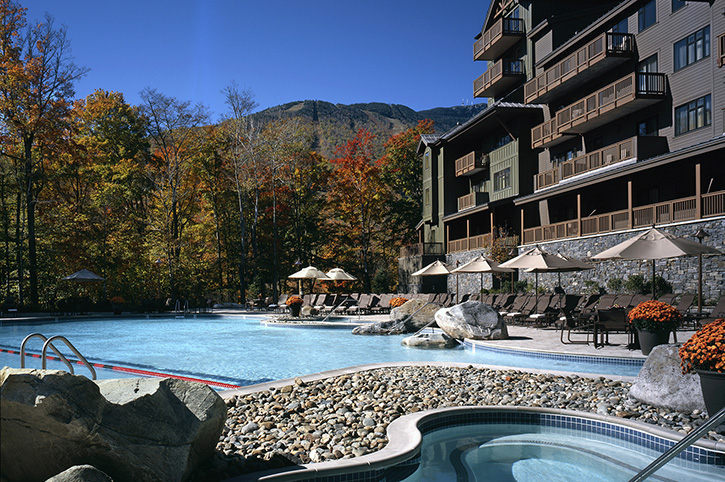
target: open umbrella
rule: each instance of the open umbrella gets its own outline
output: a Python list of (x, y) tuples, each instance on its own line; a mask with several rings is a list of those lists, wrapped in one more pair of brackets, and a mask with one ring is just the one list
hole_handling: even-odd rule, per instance
[(528, 272), (535, 272), (535, 291), (538, 299), (538, 274), (549, 272), (568, 272), (592, 268), (579, 260), (572, 259), (560, 254), (549, 253), (536, 246), (513, 258), (501, 264), (500, 267), (525, 269)]
[(333, 268), (325, 274), (326, 278), (322, 278), (322, 280), (348, 281), (353, 281), (358, 279), (352, 275), (351, 275), (340, 268)]
[(288, 278), (293, 279), (297, 279), (299, 286), (299, 294), (302, 295), (302, 286), (301, 284), (303, 279), (313, 279), (313, 288), (314, 286), (314, 280), (319, 279), (327, 279), (326, 274), (320, 270), (312, 266), (309, 266), (299, 271), (288, 276)]
[(453, 268), (447, 264), (439, 260), (437, 260), (432, 263), (411, 274), (411, 276), (424, 276), (447, 275), (452, 272)]
[(655, 260), (684, 256), (692, 256), (702, 254), (722, 254), (719, 250), (688, 239), (677, 237), (658, 230), (653, 227), (590, 258), (601, 260), (614, 259), (652, 260), (652, 283), (653, 299), (656, 299), (655, 276)]
[(72, 274), (62, 278), (62, 280), (71, 281), (104, 281), (104, 278), (92, 272), (87, 269), (82, 269)]
[(452, 273), (481, 273), (481, 291), (483, 291), (483, 273), (511, 273), (515, 271), (514, 269), (502, 267), (494, 261), (480, 255), (461, 266), (453, 270)]

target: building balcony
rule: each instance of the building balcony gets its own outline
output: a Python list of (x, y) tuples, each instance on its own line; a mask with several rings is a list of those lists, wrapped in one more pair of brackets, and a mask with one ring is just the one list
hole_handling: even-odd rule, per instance
[(662, 224), (687, 221), (725, 215), (725, 190), (713, 193), (703, 194), (700, 198), (700, 210), (698, 214), (698, 200), (696, 196), (632, 208), (630, 213), (630, 209), (576, 219), (554, 224), (525, 229), (523, 233), (523, 244), (528, 244), (589, 235), (601, 234)]
[(400, 252), (400, 257), (403, 258), (416, 256), (437, 255), (444, 255), (444, 247), (443, 243), (417, 243), (410, 245), (401, 247)]
[(635, 72), (558, 111), (553, 119), (537, 126), (532, 129), (532, 148), (550, 147), (567, 140), (569, 135), (582, 134), (603, 125), (611, 122), (664, 99), (666, 94), (666, 75), (659, 73), (639, 73)]
[(562, 181), (594, 170), (630, 159), (646, 159), (667, 152), (667, 141), (665, 137), (643, 136), (636, 136), (611, 145), (582, 155), (564, 162), (556, 168), (535, 175), (535, 189), (538, 190), (555, 185)]
[(455, 161), (455, 167), (456, 177), (463, 176), (470, 176), (484, 170), (488, 161), (488, 156), (482, 155), (484, 153), (473, 151), (459, 158)]
[(454, 240), (448, 242), (448, 253), (458, 252), (479, 249), (484, 249), (491, 246), (493, 238), (491, 233), (490, 233)]
[(618, 33), (607, 32), (573, 53), (563, 60), (526, 83), (524, 87), (525, 103), (545, 103), (556, 96), (564, 94), (593, 79), (602, 73), (634, 57), (635, 53), (634, 35)]
[(489, 68), (478, 78), (474, 82), (474, 97), (496, 97), (506, 93), (525, 78), (523, 61), (511, 59), (501, 59), (498, 61), (489, 65)]
[(468, 209), (485, 204), (488, 199), (488, 193), (484, 192), (474, 192), (458, 198), (458, 212)]
[(473, 48), (474, 53), (473, 56), (474, 60), (494, 60), (498, 59), (511, 47), (524, 37), (524, 23), (522, 19), (512, 18), (501, 18), (493, 24), (493, 26), (482, 34), (480, 38), (475, 41)]

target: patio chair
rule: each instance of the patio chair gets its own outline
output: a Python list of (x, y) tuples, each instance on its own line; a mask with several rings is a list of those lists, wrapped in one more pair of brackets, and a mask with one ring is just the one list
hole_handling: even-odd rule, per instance
[[(595, 341), (594, 322), (590, 321), (587, 317), (581, 318), (574, 314), (574, 310), (570, 311), (562, 311), (560, 338), (561, 343), (566, 344), (588, 344)], [(591, 306), (589, 301), (592, 296), (599, 297), (599, 295), (590, 295), (586, 297), (582, 297), (582, 307), (587, 306)], [(572, 339), (572, 334), (581, 334), (585, 335), (585, 339)]]
[(600, 347), (609, 343), (609, 332), (624, 332), (628, 334), (628, 347), (634, 347), (634, 338), (633, 333), (627, 321), (627, 315), (624, 309), (614, 308), (616, 309), (605, 309), (597, 310), (597, 319), (594, 328), (594, 343), (595, 347)]
[(321, 294), (316, 298), (314, 308), (321, 313), (325, 311), (327, 307), (331, 305), (334, 300), (334, 294)]
[(277, 312), (282, 311), (286, 308), (286, 301), (289, 297), (289, 295), (285, 293), (284, 293), (279, 296), (279, 297), (276, 303), (272, 303), (267, 306), (267, 309), (273, 311)]
[(560, 305), (563, 295), (559, 294), (547, 294), (543, 295), (540, 295), (539, 300), (536, 304), (534, 310), (525, 317), (523, 321), (528, 324), (535, 324), (538, 326), (545, 326), (549, 324), (549, 320), (553, 318), (560, 310)]
[(671, 293), (666, 293), (668, 294), (664, 294), (659, 297), (658, 298), (658, 302), (659, 301), (672, 305), (676, 304), (674, 302), (674, 301), (677, 296), (677, 294)]
[(521, 293), (516, 295), (514, 299), (507, 306), (503, 306), (499, 307), (499, 312), (502, 316), (506, 316), (509, 313), (519, 313), (530, 297), (531, 295), (527, 293)]
[(596, 294), (591, 294), (581, 298), (580, 302), (574, 310), (570, 314), (576, 325), (584, 325), (590, 323), (596, 312), (596, 306), (597, 306), (602, 295)]
[(707, 317), (697, 320), (698, 324), (701, 326), (725, 317), (725, 295), (722, 295), (717, 303), (713, 309)]
[(513, 303), (517, 296), (518, 295), (512, 294), (491, 294), (491, 301), (489, 304), (499, 311), (507, 311), (509, 306)]
[[(514, 323), (526, 318), (529, 314), (533, 313), (537, 306), (539, 302), (542, 298), (546, 298), (547, 295), (540, 295), (537, 300), (536, 295), (530, 295), (518, 311), (510, 311), (503, 317), (511, 322), (515, 322)], [(550, 296), (545, 300), (547, 305), (550, 299)]]

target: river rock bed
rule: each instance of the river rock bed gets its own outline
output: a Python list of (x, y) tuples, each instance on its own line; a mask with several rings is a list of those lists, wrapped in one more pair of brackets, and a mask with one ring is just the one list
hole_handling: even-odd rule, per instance
[[(700, 412), (682, 413), (660, 409), (629, 399), (628, 394), (631, 383), (600, 378), (536, 374), (514, 370), (499, 370), (477, 367), (412, 366), (371, 370), (306, 383), (297, 378), (295, 384), (227, 399), (228, 417), (214, 457), (194, 479), (206, 481), (220, 480), (240, 474), (297, 464), (356, 457), (382, 449), (387, 443), (386, 429), (391, 422), (402, 415), (435, 408), (469, 405), (513, 405), (565, 409), (609, 415), (650, 423), (686, 434), (705, 421), (706, 416)], [(725, 436), (712, 431), (706, 438), (725, 442)]]

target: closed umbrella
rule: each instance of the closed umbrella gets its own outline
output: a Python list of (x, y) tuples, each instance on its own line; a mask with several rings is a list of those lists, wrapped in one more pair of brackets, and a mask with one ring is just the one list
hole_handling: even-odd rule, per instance
[(481, 255), (480, 255), (470, 261), (452, 271), (454, 273), (480, 273), (481, 277), (481, 291), (483, 291), (483, 273), (511, 273), (515, 271), (514, 269), (501, 267), (500, 264)]
[(719, 250), (688, 239), (674, 236), (658, 230), (653, 227), (590, 258), (592, 259), (603, 260), (613, 259), (652, 260), (652, 283), (653, 299), (656, 299), (655, 276), (655, 260), (684, 256), (693, 256), (703, 254), (722, 254)]
[(313, 287), (314, 285), (314, 280), (319, 279), (327, 279), (326, 274), (320, 270), (312, 266), (309, 266), (299, 271), (288, 276), (288, 278), (293, 279), (297, 279), (299, 284), (299, 294), (302, 295), (302, 288), (301, 284), (303, 279), (313, 279)]

